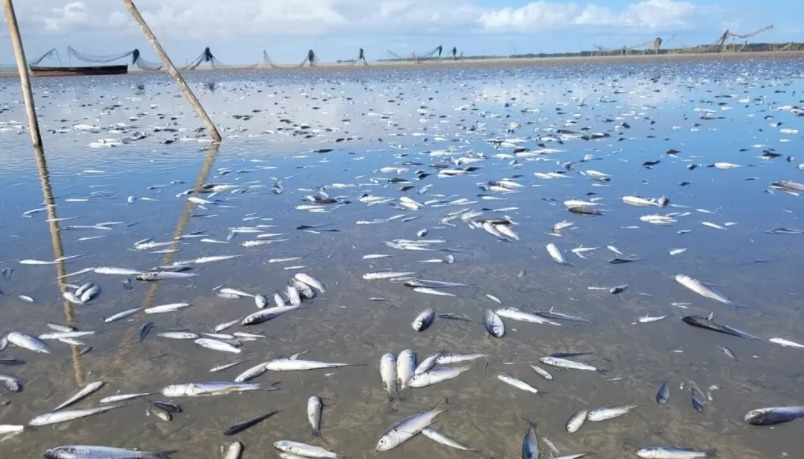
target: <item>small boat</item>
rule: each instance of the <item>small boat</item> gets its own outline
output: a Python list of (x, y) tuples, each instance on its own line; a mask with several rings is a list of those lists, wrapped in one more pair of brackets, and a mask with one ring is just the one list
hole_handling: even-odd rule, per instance
[(122, 65), (86, 66), (69, 67), (57, 66), (37, 66), (31, 65), (30, 68), (32, 76), (39, 77), (73, 76), (90, 75), (112, 75), (127, 74), (128, 65)]

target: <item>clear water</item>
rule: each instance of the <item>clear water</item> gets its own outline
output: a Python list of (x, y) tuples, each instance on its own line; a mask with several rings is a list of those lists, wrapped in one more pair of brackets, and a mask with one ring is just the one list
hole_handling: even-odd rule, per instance
[[(796, 113), (785, 106), (802, 106), (802, 60), (789, 58), (534, 66), (420, 68), (193, 74), (188, 79), (226, 138), (218, 148), (211, 147), (188, 105), (164, 75), (34, 80), (47, 161), (38, 168), (27, 134), (17, 80), (1, 80), (0, 147), (0, 268), (14, 269), (11, 280), (0, 280), (0, 332), (47, 333), (46, 323), (66, 323), (97, 333), (82, 339), (93, 351), (52, 341), (53, 354), (43, 355), (10, 346), (0, 356), (24, 359), (25, 365), (0, 368), (24, 381), (23, 393), (0, 393), (0, 424), (23, 424), (58, 405), (90, 381), (105, 381), (106, 387), (75, 406), (95, 406), (100, 397), (129, 392), (156, 392), (169, 384), (232, 378), (258, 362), (307, 351), (301, 358), (366, 364), (362, 366), (302, 372), (269, 372), (254, 381), (281, 381), (278, 391), (175, 400), (185, 409), (169, 423), (147, 416), (143, 398), (96, 417), (28, 430), (0, 443), (1, 457), (38, 457), (46, 448), (68, 444), (95, 444), (131, 448), (179, 450), (173, 457), (219, 457), (219, 447), (237, 438), (246, 445), (245, 457), (274, 457), (272, 443), (283, 438), (310, 443), (353, 457), (470, 457), (420, 436), (387, 453), (372, 452), (380, 433), (395, 421), (447, 398), (453, 407), (435, 426), (439, 431), (492, 457), (518, 457), (527, 419), (537, 422), (539, 437), (548, 439), (564, 453), (594, 451), (601, 457), (635, 457), (635, 449), (654, 444), (718, 451), (719, 457), (762, 458), (801, 455), (800, 423), (770, 429), (745, 426), (742, 415), (757, 407), (804, 404), (803, 351), (692, 328), (679, 320), (684, 314), (713, 315), (716, 320), (764, 338), (781, 337), (804, 343), (800, 262), (804, 254), (804, 235), (766, 234), (777, 226), (804, 230), (802, 197), (769, 187), (777, 180), (804, 181), (800, 155), (802, 138)], [(269, 295), (292, 278), (294, 265), (324, 282), (329, 290), (295, 311), (259, 326), (229, 328), (263, 334), (267, 338), (246, 342), (237, 356), (155, 336), (160, 331), (183, 329), (203, 332), (257, 310), (251, 298), (223, 299), (212, 292), (218, 285)], [(389, 403), (379, 378), (379, 357), (411, 348), (422, 358), (437, 350), (487, 354), (456, 380), (405, 392), (403, 400)], [(141, 269), (209, 255), (241, 255), (234, 259), (197, 266), (198, 277), (122, 287), (124, 277), (89, 273), (67, 279), (71, 284), (98, 281), (103, 292), (87, 305), (65, 303), (58, 275), (98, 265)], [(557, 327), (504, 320), (509, 332), (501, 339), (490, 338), (480, 324), (438, 319), (429, 330), (417, 334), (409, 323), (425, 307), (479, 320), (486, 309), (499, 307), (486, 293), (522, 310), (555, 310), (588, 318), (594, 323)], [(202, 243), (199, 238), (180, 240), (175, 254), (152, 254), (131, 249), (137, 240), (168, 241), (178, 235), (204, 230), (205, 237), (226, 241), (230, 227), (270, 224), (284, 241), (247, 249), (240, 244), (254, 235), (240, 234), (227, 244)], [(413, 271), (422, 278), (466, 283), (451, 297), (425, 295), (385, 280), (362, 280), (364, 272)], [(504, 241), (458, 220), (447, 226), (440, 220), (457, 210), (484, 210), (481, 218), (510, 217), (520, 241)], [(631, 414), (566, 434), (565, 420), (580, 408), (639, 403)], [(545, 382), (528, 367), (554, 352), (590, 352), (578, 359), (607, 370), (599, 373), (548, 368), (556, 379)], [(679, 272), (700, 279), (749, 309), (737, 310), (697, 295), (673, 281)], [(190, 309), (107, 324), (102, 319), (125, 309), (175, 302), (191, 302)], [(206, 182), (238, 185), (213, 197), (220, 203), (200, 208), (180, 193)], [(316, 213), (295, 209), (319, 187), (349, 203)], [(443, 239), (434, 252), (393, 250), (384, 241), (414, 238), (427, 227), (427, 239)], [(310, 395), (324, 399), (323, 438), (312, 438), (304, 411)], [(718, 385), (705, 415), (694, 411), (683, 380), (693, 380), (703, 389)], [(563, 200), (600, 198), (601, 217), (567, 213)], [(275, 409), (281, 413), (231, 439), (222, 435), (226, 427)], [(477, 184), (512, 177), (523, 186), (515, 193), (483, 192)], [(632, 207), (621, 202), (622, 195), (670, 198), (670, 207)], [(503, 371), (519, 377), (543, 391), (536, 396), (505, 385), (494, 376)], [(639, 221), (648, 213), (690, 212), (668, 227)], [(553, 154), (515, 156), (513, 148), (488, 141), (518, 138), (527, 150), (556, 149)], [(441, 178), (433, 164), (478, 168), (463, 176)], [(553, 263), (544, 246), (551, 242), (564, 251), (570, 267)], [(653, 400), (662, 379), (670, 382), (671, 400), (663, 407)], [(64, 255), (84, 255), (55, 265), (22, 265), (21, 259), (53, 260)], [(397, 206), (401, 195), (429, 204), (415, 212)], [(640, 262), (614, 265), (610, 244)], [(389, 203), (370, 206), (358, 200), (365, 193), (391, 198)], [(559, 237), (550, 234), (552, 224), (567, 219), (576, 224)], [(368, 225), (356, 223), (400, 214), (418, 218)], [(137, 330), (150, 320), (157, 327), (141, 345)], [(591, 169), (611, 175), (602, 185), (583, 173)], [(630, 285), (621, 295), (586, 287)], [(244, 362), (219, 374), (208, 369), (237, 359)], [(449, 163), (472, 154), (486, 158), (470, 165)], [(68, 227), (118, 221), (107, 230)], [(453, 253), (455, 264), (420, 262)], [(720, 160), (742, 166), (727, 170), (705, 167)], [(670, 317), (653, 323), (631, 324), (644, 315)], [(51, 211), (22, 215), (52, 198)], [(600, 248), (578, 257), (569, 250), (580, 246)], [(547, 180), (533, 175), (559, 171), (567, 177)], [(738, 355), (734, 362), (719, 348), (725, 344)], [(383, 259), (362, 259), (371, 252), (393, 255)], [(777, 151), (782, 157), (761, 159), (763, 150)], [(388, 178), (410, 179), (410, 191)], [(278, 179), (285, 191), (277, 196), (270, 189)], [(328, 225), (313, 231), (295, 229), (301, 225)], [(269, 264), (268, 259), (289, 257), (300, 260)], [(463, 197), (472, 203), (442, 206)], [(643, 162), (661, 160), (649, 170)], [(47, 218), (73, 218), (49, 224)], [(608, 137), (582, 139), (597, 132)], [(672, 257), (669, 249), (688, 249)]]

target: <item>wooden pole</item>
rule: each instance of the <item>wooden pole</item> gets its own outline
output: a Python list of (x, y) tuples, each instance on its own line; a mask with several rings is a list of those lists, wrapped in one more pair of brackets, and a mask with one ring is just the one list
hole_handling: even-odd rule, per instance
[[(142, 30), (145, 36), (159, 57), (162, 62), (200, 118), (201, 118), (210, 134), (215, 141), (220, 142), (222, 138), (214, 124), (194, 94), (168, 56), (138, 10), (132, 0), (123, 0), (124, 4), (134, 19)], [(3, 0), (9, 3), (10, 0)]]
[(28, 67), (25, 55), (13, 5), (12, 0), (3, 0), (6, 20), (9, 30), (15, 55), (18, 70), (20, 78), (22, 92), (32, 140), (34, 147), (38, 148), (42, 148), (42, 142), (31, 87)]

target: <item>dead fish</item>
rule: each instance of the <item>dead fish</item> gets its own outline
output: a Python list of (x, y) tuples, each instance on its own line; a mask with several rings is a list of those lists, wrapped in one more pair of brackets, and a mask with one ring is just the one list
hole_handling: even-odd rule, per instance
[(656, 399), (657, 403), (662, 404), (666, 404), (669, 399), (670, 395), (670, 391), (667, 382), (663, 381), (656, 395)]
[(710, 317), (694, 316), (688, 316), (682, 317), (682, 321), (690, 325), (726, 334), (743, 338), (753, 339), (755, 340), (760, 338), (716, 322), (712, 319), (712, 315), (710, 313)]
[(555, 244), (551, 243), (546, 245), (546, 249), (551, 258), (557, 263), (561, 265), (572, 265), (568, 262), (567, 262), (562, 253)]
[(149, 333), (155, 326), (152, 322), (147, 322), (140, 327), (139, 332), (139, 342), (142, 343), (145, 339)]
[(243, 431), (271, 417), (280, 411), (279, 410), (275, 410), (268, 413), (258, 416), (254, 418), (234, 425), (226, 429), (223, 433), (223, 435), (228, 436), (234, 435)]
[(745, 415), (744, 420), (747, 424), (758, 426), (769, 426), (776, 425), (792, 421), (800, 418), (804, 418), (804, 406), (784, 406), (780, 407), (772, 407), (760, 408), (750, 411)]
[(97, 381), (87, 385), (80, 391), (58, 406), (52, 410), (53, 412), (58, 411), (79, 401), (98, 390), (104, 385), (104, 381)]
[(490, 309), (486, 311), (483, 322), (485, 328), (490, 335), (494, 337), (499, 338), (503, 337), (505, 333), (505, 327), (503, 322), (499, 315)]
[(773, 343), (778, 344), (784, 347), (800, 348), (804, 350), (804, 345), (790, 340), (778, 337), (770, 338), (769, 341)]
[(426, 330), (433, 323), (435, 316), (435, 308), (428, 308), (417, 315), (411, 325), (413, 329), (420, 332)]
[(740, 306), (735, 303), (720, 293), (704, 284), (700, 281), (684, 274), (679, 274), (675, 276), (676, 282), (698, 294), (707, 298), (732, 306)]

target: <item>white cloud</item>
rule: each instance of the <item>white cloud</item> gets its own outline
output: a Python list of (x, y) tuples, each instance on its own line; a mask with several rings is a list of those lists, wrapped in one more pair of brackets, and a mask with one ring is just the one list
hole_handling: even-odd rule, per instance
[[(586, 49), (594, 42), (630, 40), (634, 35), (677, 34), (689, 43), (711, 42), (738, 18), (747, 18), (745, 24), (732, 30), (752, 29), (771, 20), (746, 7), (728, 5), (726, 0), (707, 0), (703, 3), (686, 0), (626, 0), (615, 7), (603, 0), (353, 0), (135, 0), (141, 13), (172, 55), (185, 56), (209, 46), (227, 63), (250, 61), (265, 47), (280, 62), (312, 47), (331, 56), (351, 54), (356, 46), (363, 46), (372, 58), (385, 57), (388, 47), (398, 53), (423, 50), (442, 43), (447, 48), (456, 45), (468, 54), (490, 54), (518, 51), (568, 51)], [(84, 52), (98, 55), (137, 47), (144, 51), (149, 47), (120, 0), (23, 0), (15, 5), (27, 48), (34, 54), (56, 46), (62, 49), (68, 44)], [(779, 23), (775, 31), (786, 30), (784, 37), (795, 39), (794, 23), (785, 28)], [(530, 36), (544, 33), (537, 42)], [(521, 7), (501, 7), (507, 4), (521, 4)]]
[(75, 27), (87, 25), (89, 20), (90, 14), (84, 2), (79, 1), (68, 3), (62, 7), (58, 8), (51, 8), (49, 15), (42, 17), (46, 30), (51, 31), (61, 31)]
[(695, 6), (685, 1), (661, 0), (648, 0), (629, 5), (620, 12), (616, 12), (607, 7), (589, 3), (552, 3), (541, 0), (515, 9), (510, 7), (486, 12), (480, 15), (478, 22), (483, 30), (491, 32), (506, 31), (532, 32), (557, 29), (580, 25), (639, 28), (653, 30), (684, 27), (689, 26), (689, 20), (695, 12)]

